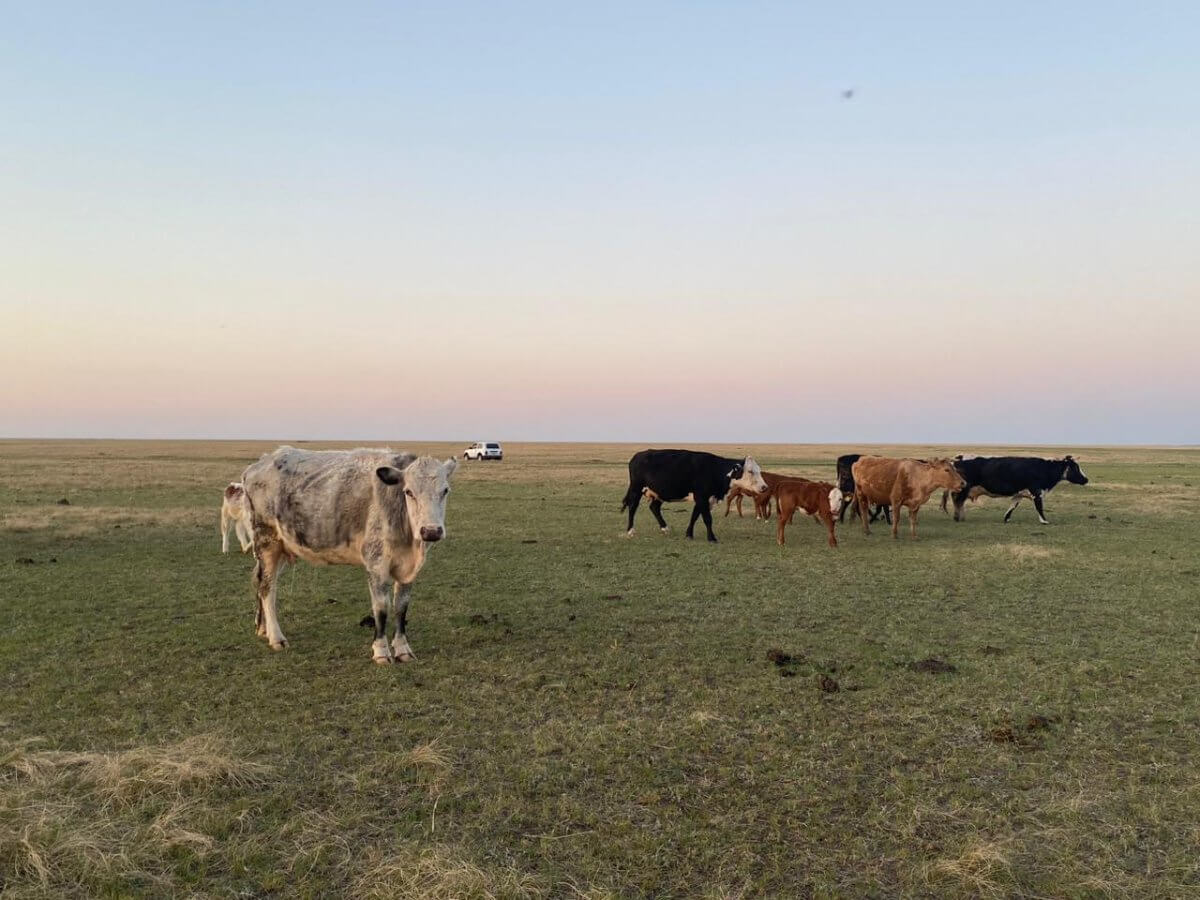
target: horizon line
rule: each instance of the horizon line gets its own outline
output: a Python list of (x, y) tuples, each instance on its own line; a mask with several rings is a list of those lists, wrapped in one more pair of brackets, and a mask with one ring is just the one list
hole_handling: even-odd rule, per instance
[[(570, 444), (587, 445), (602, 444), (638, 446), (665, 445), (669, 443), (737, 446), (824, 446), (846, 444), (865, 447), (898, 446), (1010, 447), (1085, 448), (1101, 449), (1134, 448), (1173, 450), (1200, 450), (1200, 444), (1114, 442), (1102, 443), (1081, 442), (1067, 443), (1044, 443), (1036, 441), (1004, 442), (980, 440), (971, 441), (920, 440), (863, 441), (831, 440), (780, 441), (680, 440), (655, 441), (560, 439), (504, 439), (496, 443), (523, 444)], [(244, 443), (306, 444), (317, 443), (398, 443), (402, 442), (447, 444), (474, 443), (473, 439), (449, 438), (302, 438), (238, 437), (232, 438), (200, 437), (96, 437), (0, 436), (0, 443), (35, 442), (103, 442)]]

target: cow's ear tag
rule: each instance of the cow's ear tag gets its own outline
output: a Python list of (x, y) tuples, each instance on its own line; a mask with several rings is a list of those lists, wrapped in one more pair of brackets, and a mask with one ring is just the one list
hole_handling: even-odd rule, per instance
[(400, 484), (403, 479), (403, 473), (399, 470), (393, 467), (387, 466), (376, 468), (376, 473), (379, 479), (384, 483), (390, 486), (394, 486)]

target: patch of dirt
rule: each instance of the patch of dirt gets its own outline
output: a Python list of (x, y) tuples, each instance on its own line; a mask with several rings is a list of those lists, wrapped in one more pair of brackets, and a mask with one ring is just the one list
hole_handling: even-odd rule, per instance
[(930, 657), (925, 659), (908, 663), (907, 666), (911, 671), (933, 674), (952, 673), (957, 671), (954, 665), (937, 658)]
[(784, 678), (788, 678), (795, 677), (797, 674), (796, 670), (791, 668), (780, 668), (779, 673), (780, 677)]
[(71, 505), (69, 499), (64, 497), (56, 501), (56, 504), (62, 506), (67, 506)]
[(1018, 739), (1017, 735), (1010, 726), (1002, 726), (991, 729), (989, 733), (989, 738), (996, 743), (1017, 743)]
[(624, 599), (623, 595), (617, 594), (612, 594), (608, 595), (605, 595), (603, 599), (611, 601), (618, 601)]
[(18, 557), (15, 561), (16, 564), (21, 565), (34, 565), (38, 563), (34, 558), (30, 557)]
[(818, 685), (821, 691), (828, 693), (834, 693), (840, 690), (839, 684), (835, 679), (823, 674), (818, 677)]
[(475, 613), (470, 616), (469, 621), (470, 624), (476, 626), (482, 626), (488, 624), (488, 620), (486, 616), (479, 613)]
[(520, 541), (523, 544), (534, 544), (538, 543), (538, 539), (524, 539)]
[(1040, 730), (1049, 729), (1052, 723), (1060, 721), (1059, 716), (1052, 716), (1048, 717), (1040, 714), (1034, 714), (1029, 717), (1026, 724), (1026, 729), (1030, 732)]
[(766, 654), (766, 659), (771, 662), (780, 667), (803, 661), (803, 654), (796, 656), (785, 652), (777, 648), (770, 648)]
[(1005, 654), (1008, 652), (1003, 648), (997, 647), (990, 645), (986, 645), (980, 649), (984, 655), (991, 655), (996, 656)]

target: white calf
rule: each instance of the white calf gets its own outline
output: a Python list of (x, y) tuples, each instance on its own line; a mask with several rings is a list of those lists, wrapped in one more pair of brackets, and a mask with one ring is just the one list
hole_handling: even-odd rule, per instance
[(251, 508), (241, 482), (232, 482), (225, 488), (221, 511), (221, 520), (222, 554), (229, 551), (228, 536), (230, 526), (234, 529), (243, 553), (247, 552), (252, 546)]

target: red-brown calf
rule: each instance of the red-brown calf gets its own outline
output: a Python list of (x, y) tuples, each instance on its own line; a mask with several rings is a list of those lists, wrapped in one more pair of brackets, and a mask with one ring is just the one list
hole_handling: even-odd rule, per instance
[(783, 478), (774, 488), (777, 516), (777, 540), (781, 546), (785, 544), (785, 528), (791, 522), (796, 510), (800, 509), (825, 525), (828, 532), (828, 545), (833, 548), (838, 546), (835, 531), (835, 522), (833, 510), (840, 507), (841, 491), (830, 483), (810, 481), (802, 478)]

